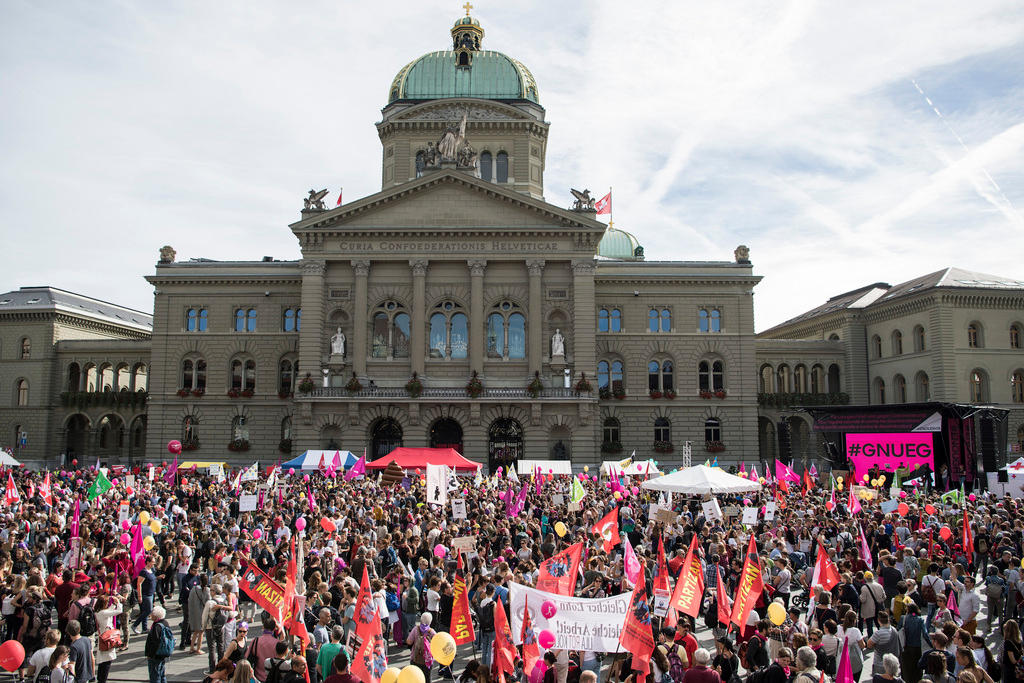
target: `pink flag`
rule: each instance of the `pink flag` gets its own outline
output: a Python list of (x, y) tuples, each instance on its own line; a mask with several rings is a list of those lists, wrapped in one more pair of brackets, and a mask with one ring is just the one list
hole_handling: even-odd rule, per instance
[(775, 476), (778, 481), (786, 481), (800, 483), (800, 477), (789, 467), (779, 460), (775, 460)]
[(343, 464), (340, 456), (340, 452), (336, 450), (336, 452), (333, 458), (331, 463), (331, 467), (335, 470), (339, 470), (343, 468)]
[(745, 463), (741, 462), (740, 469), (739, 467), (739, 472), (742, 476), (746, 474), (745, 469)]
[(818, 473), (814, 464), (811, 464), (809, 470), (810, 476), (814, 478), (818, 478)]
[(756, 465), (752, 465), (751, 470), (751, 474), (749, 478), (755, 481), (759, 480), (759, 476), (757, 470)]
[(315, 513), (315, 506), (314, 499), (311, 493), (311, 489), (307, 483), (307, 502), (311, 513)]
[(851, 485), (848, 500), (847, 507), (851, 515), (854, 515), (862, 511), (862, 506), (858, 498), (854, 495), (853, 490)]
[(360, 476), (365, 476), (366, 472), (366, 466), (365, 455), (360, 457), (352, 467), (345, 475), (344, 480), (350, 480)]
[(133, 534), (129, 549), (129, 556), (132, 563), (132, 576), (136, 578), (145, 566), (145, 550), (141, 528), (141, 524), (136, 524), (133, 529)]
[(624, 570), (628, 581), (635, 586), (640, 575), (641, 565), (627, 536), (624, 540)]
[(171, 466), (169, 466), (167, 470), (163, 476), (164, 480), (169, 484), (174, 484), (176, 475), (178, 468), (178, 460), (176, 456)]
[(946, 606), (954, 615), (960, 616), (957, 601), (954, 590), (948, 590), (948, 596)]
[(535, 494), (540, 497), (541, 493), (541, 483), (544, 476), (539, 474), (539, 468), (535, 468)]
[(835, 683), (854, 683), (852, 671), (852, 666), (849, 653), (849, 643), (844, 639), (842, 651), (836, 677), (835, 678)]
[(860, 535), (861, 553), (862, 559), (866, 562), (869, 567), (873, 566), (873, 558), (862, 528), (858, 521), (858, 528)]
[(79, 535), (80, 509), (80, 501), (76, 498), (75, 503), (73, 516), (70, 528), (70, 537), (74, 538)]

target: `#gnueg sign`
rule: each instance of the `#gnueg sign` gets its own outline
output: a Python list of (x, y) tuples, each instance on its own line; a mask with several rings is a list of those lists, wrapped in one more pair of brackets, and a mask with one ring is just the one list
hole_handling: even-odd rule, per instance
[(894, 471), (902, 465), (911, 470), (924, 464), (934, 468), (933, 451), (933, 434), (929, 432), (913, 432), (909, 433), (846, 433), (846, 452), (860, 476), (873, 466), (877, 466), (882, 470)]
[[(616, 652), (620, 650), (619, 639), (633, 593), (632, 591), (605, 598), (592, 599), (566, 596), (534, 589), (511, 581), (509, 595), (511, 618), (510, 626), (514, 643), (518, 645), (522, 642), (521, 633), (525, 607), (528, 601), (531, 621), (536, 633), (546, 629), (555, 635), (555, 649), (586, 650), (605, 652)], [(546, 618), (541, 612), (542, 603), (549, 600), (558, 608), (552, 617)]]

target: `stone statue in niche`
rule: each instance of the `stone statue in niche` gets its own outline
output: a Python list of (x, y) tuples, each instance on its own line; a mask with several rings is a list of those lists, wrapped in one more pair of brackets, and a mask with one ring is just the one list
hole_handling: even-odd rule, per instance
[(449, 124), (446, 130), (438, 142), (436, 149), (442, 161), (457, 161), (459, 150), (466, 137), (466, 113), (463, 113), (461, 120), (459, 124)]
[(565, 354), (564, 343), (564, 336), (560, 333), (560, 329), (556, 328), (555, 332), (551, 339), (551, 353), (552, 357), (557, 357), (562, 356), (563, 358)]
[(344, 357), (345, 351), (346, 337), (341, 328), (339, 326), (336, 333), (331, 338), (331, 354)]
[(563, 441), (559, 440), (553, 448), (553, 459), (560, 460), (568, 460), (568, 453), (565, 445)]

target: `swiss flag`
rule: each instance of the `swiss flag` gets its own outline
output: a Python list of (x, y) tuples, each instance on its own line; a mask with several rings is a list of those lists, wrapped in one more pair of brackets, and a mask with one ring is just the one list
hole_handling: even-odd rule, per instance
[(607, 195), (595, 202), (595, 206), (596, 214), (611, 214), (612, 208), (612, 196), (610, 191)]
[(813, 586), (822, 586), (826, 591), (830, 591), (834, 587), (839, 584), (840, 580), (838, 568), (831, 560), (824, 549), (823, 545), (819, 542), (818, 553), (811, 584)]
[(597, 523), (592, 528), (592, 533), (596, 533), (602, 538), (603, 548), (606, 553), (611, 551), (620, 541), (618, 522), (618, 507), (616, 507)]

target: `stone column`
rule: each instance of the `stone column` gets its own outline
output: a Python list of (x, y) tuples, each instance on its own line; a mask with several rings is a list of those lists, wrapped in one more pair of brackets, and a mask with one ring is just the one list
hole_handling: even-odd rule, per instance
[(483, 291), (486, 260), (468, 260), (468, 265), (471, 277), (471, 290), (469, 324), (469, 346), (470, 370), (483, 374), (483, 363), (484, 343), (486, 336), (485, 316), (483, 310)]
[(574, 381), (584, 372), (590, 378), (596, 378), (595, 301), (594, 272), (595, 268), (592, 260), (572, 262), (574, 310), (572, 337)]
[(353, 338), (352, 353), (353, 371), (362, 378), (366, 375), (367, 344), (368, 330), (367, 316), (368, 312), (368, 278), (371, 262), (367, 260), (351, 260), (355, 279), (353, 310)]
[(424, 259), (410, 259), (409, 263), (412, 269), (413, 281), (413, 307), (411, 319), (411, 331), (410, 335), (412, 371), (424, 375), (426, 342), (425, 338), (425, 281), (428, 265), (428, 261)]
[(544, 260), (526, 260), (529, 277), (528, 322), (529, 329), (528, 338), (528, 357), (530, 374), (541, 370), (544, 356), (543, 349), (542, 296), (542, 274), (545, 264)]
[(301, 265), (302, 280), (301, 291), (302, 324), (299, 337), (299, 368), (302, 378), (308, 372), (315, 382), (320, 375), (322, 362), (324, 323), (323, 316), (325, 262), (317, 260), (302, 260)]

